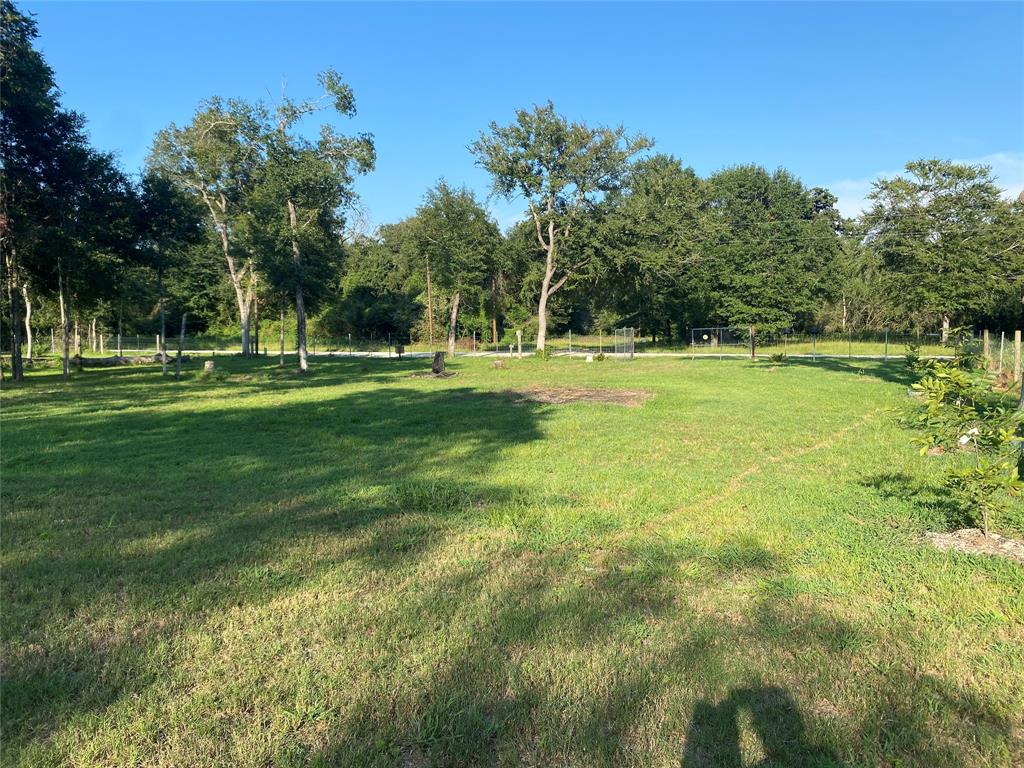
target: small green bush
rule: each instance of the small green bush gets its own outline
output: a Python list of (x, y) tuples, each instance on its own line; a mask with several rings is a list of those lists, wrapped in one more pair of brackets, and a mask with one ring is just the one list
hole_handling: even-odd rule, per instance
[(549, 349), (543, 348), (545, 349), (536, 349), (535, 356), (542, 360), (549, 360), (551, 356)]
[(769, 359), (772, 363), (779, 364), (784, 363), (787, 359), (787, 354), (784, 352), (777, 352), (769, 355)]
[(600, 352), (594, 356), (594, 360), (598, 362), (602, 362), (605, 361), (607, 356), (602, 352)]
[(918, 344), (912, 343), (908, 343), (905, 348), (904, 359), (906, 367), (911, 371), (917, 371), (921, 362), (920, 347)]
[(970, 514), (979, 516), (983, 531), (988, 535), (990, 522), (997, 514), (1006, 510), (1010, 497), (1018, 495), (1024, 488), (1019, 477), (1018, 460), (1024, 414), (1011, 399), (994, 390), (988, 378), (982, 373), (963, 367), (970, 355), (947, 361), (929, 361), (922, 369), (921, 379), (911, 387), (921, 398), (908, 420), (924, 434), (913, 441), (920, 445), (922, 454), (937, 446), (954, 455), (956, 463), (945, 482)]

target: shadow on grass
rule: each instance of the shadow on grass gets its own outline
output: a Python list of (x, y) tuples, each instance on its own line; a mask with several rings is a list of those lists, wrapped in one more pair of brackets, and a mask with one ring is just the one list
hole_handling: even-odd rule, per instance
[[(246, 404), (244, 391), (222, 408), (197, 411), (132, 408), (94, 413), (104, 399), (142, 397), (147, 404), (188, 393), (117, 372), (130, 382), (110, 386), (110, 375), (90, 374), (90, 383), (73, 382), (70, 407), (42, 422), (31, 412), (41, 404), (29, 398), (16, 404), (26, 418), (4, 419), (4, 643), (13, 650), (5, 661), (2, 712), (7, 750), (46, 736), (75, 714), (99, 711), (153, 683), (161, 672), (142, 663), (146, 652), (227, 607), (265, 603), (303, 585), (343, 563), (358, 559), (375, 568), (389, 568), (413, 557), (425, 558), (455, 524), (467, 524), (486, 507), (505, 501), (508, 489), (487, 482), (488, 471), (506, 448), (541, 438), (540, 414), (534, 406), (511, 409), (505, 396), (456, 387), (457, 380), (423, 389), (387, 385), (417, 366), (405, 361), (396, 373), (392, 366), (345, 361), (340, 368), (301, 380), (259, 384), (260, 392), (353, 382), (362, 374), (384, 378), (379, 388), (274, 405)], [(324, 541), (315, 559), (293, 561), (287, 555), (294, 546)], [(151, 617), (127, 632), (109, 625), (112, 615)]]
[(862, 480), (862, 484), (866, 487), (874, 489), (881, 498), (905, 502), (912, 511), (916, 521), (922, 528), (938, 531), (955, 529), (973, 525), (974, 521), (968, 511), (952, 497), (950, 490), (937, 483), (901, 472), (891, 472), (873, 475)]
[(682, 768), (736, 767), (756, 765), (743, 757), (741, 749), (740, 713), (747, 712), (765, 758), (759, 765), (781, 768), (811, 766), (840, 766), (834, 753), (809, 742), (800, 709), (786, 690), (776, 686), (762, 686), (751, 688), (735, 688), (718, 705), (704, 699), (696, 704), (686, 740)]
[[(227, 374), (251, 379), (183, 382), (180, 389), (119, 373), (74, 383), (62, 409), (44, 421), (31, 411), (53, 403), (53, 396), (15, 401), (15, 418), (4, 423), (4, 656), (2, 715), (7, 759), (29, 763), (32, 749), (60, 764), (73, 756), (46, 752), (49, 736), (126, 715), (114, 705), (146, 701), (147, 688), (169, 689), (185, 697), (197, 680), (167, 682), (184, 662), (174, 643), (237, 608), (259, 608), (292, 594), (334, 600), (336, 634), (318, 637), (333, 655), (346, 651), (353, 631), (373, 632), (373, 648), (359, 662), (358, 675), (319, 658), (286, 656), (293, 666), (272, 682), (298, 708), (299, 699), (310, 702), (312, 740), (298, 725), (253, 764), (407, 766), (530, 764), (737, 766), (747, 744), (740, 741), (739, 718), (751, 717), (769, 766), (850, 762), (957, 766), (959, 742), (933, 737), (937, 720), (961, 729), (969, 740), (1007, 741), (1010, 724), (985, 701), (962, 694), (951, 682), (924, 677), (894, 663), (879, 671), (858, 666), (858, 654), (885, 641), (816, 604), (781, 592), (756, 597), (759, 581), (786, 578), (795, 567), (754, 533), (717, 545), (640, 537), (598, 554), (566, 544), (545, 549), (518, 548), (487, 530), (495, 541), (476, 561), (442, 560), (446, 542), (470, 532), (485, 540), (488, 507), (564, 505), (540, 480), (511, 487), (491, 479), (506, 450), (542, 440), (552, 410), (461, 386), (458, 378), (416, 387), (402, 378), (422, 362), (319, 361), (313, 376), (296, 381), (258, 366), (229, 363)], [(255, 739), (263, 722), (220, 701), (160, 714), (200, 715), (213, 745)], [(343, 607), (357, 613), (367, 604), (339, 600), (336, 572), (357, 573), (346, 589), (395, 593), (366, 624), (344, 622)], [(112, 726), (146, 762), (157, 760), (162, 728), (191, 728), (154, 720)], [(838, 682), (870, 687), (866, 711), (833, 715), (822, 702)], [(203, 410), (136, 408), (229, 387), (233, 399), (205, 404)], [(295, 680), (323, 686), (323, 695), (292, 696)], [(373, 380), (378, 386), (344, 393), (331, 386)], [(306, 398), (246, 399), (303, 388)], [(117, 727), (157, 732), (151, 741)], [(218, 679), (198, 685), (226, 695)]]
[(790, 357), (780, 365), (807, 367), (838, 373), (867, 376), (908, 387), (914, 382), (915, 378), (912, 372), (908, 371), (902, 361), (894, 360), (885, 361), (871, 360), (846, 359), (830, 357), (820, 357), (816, 359)]

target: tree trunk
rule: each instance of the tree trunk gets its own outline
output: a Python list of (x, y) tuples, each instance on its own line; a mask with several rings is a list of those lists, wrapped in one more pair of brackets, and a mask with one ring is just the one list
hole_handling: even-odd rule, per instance
[(259, 340), (260, 332), (260, 325), (259, 302), (258, 296), (254, 291), (253, 304), (253, 355), (258, 357), (260, 344)]
[(280, 310), (280, 357), (279, 366), (284, 368), (285, 364), (285, 307), (284, 300), (282, 300)]
[(492, 316), (492, 344), (497, 345), (498, 341), (497, 332), (497, 323), (496, 314)]
[(12, 380), (18, 382), (23, 381), (24, 377), (21, 343), (21, 319), (18, 312), (17, 303), (21, 293), (16, 287), (16, 267), (13, 247), (7, 247), (4, 257), (4, 264), (7, 280), (7, 292), (11, 341), (11, 372)]
[(427, 300), (428, 300), (427, 312), (428, 318), (428, 341), (430, 350), (433, 351), (434, 340), (433, 339), (433, 320), (432, 297), (432, 286), (429, 255), (426, 259)]
[(24, 316), (26, 347), (26, 355), (30, 362), (33, 357), (33, 335), (31, 323), (32, 307), (27, 284), (22, 284), (21, 289), (25, 311)]
[(90, 342), (90, 350), (95, 353), (98, 349), (97, 336), (97, 318), (94, 316), (91, 321), (89, 332)]
[(290, 198), (287, 203), (290, 224), (292, 232), (292, 244), (293, 258), (299, 274), (297, 279), (296, 290), (297, 350), (299, 361), (299, 367), (300, 373), (306, 373), (308, 369), (306, 338), (306, 320), (303, 290), (301, 278), (301, 254), (298, 239), (298, 227), (296, 207)]
[(308, 369), (306, 331), (306, 320), (303, 291), (301, 285), (296, 287), (296, 317), (297, 325), (296, 334), (300, 373), (306, 373)]
[[(221, 242), (222, 251), (226, 261), (240, 316), (243, 356), (248, 356), (250, 347), (249, 339), (250, 335), (250, 313), (253, 289), (251, 281), (247, 289), (243, 291), (242, 282), (247, 268), (251, 270), (251, 265), (247, 265), (238, 270), (231, 252), (227, 231), (227, 225), (217, 213), (214, 202), (206, 192), (201, 190), (202, 197), (208, 208)], [(226, 214), (226, 203), (222, 197), (218, 205), (222, 214)]]
[(460, 299), (460, 292), (456, 291), (452, 297), (448, 336), (448, 353), (451, 357), (455, 357), (457, 325), (458, 313)]
[(187, 312), (182, 314), (181, 328), (178, 342), (176, 362), (175, 372), (174, 376), (176, 380), (180, 380), (180, 376), (182, 360), (182, 353), (186, 329)]
[(538, 306), (538, 330), (536, 344), (536, 350), (541, 351), (545, 350), (546, 336), (547, 314), (547, 304), (550, 291), (550, 284), (553, 271), (550, 266), (552, 261), (549, 254), (548, 263), (542, 283)]
[(158, 273), (159, 306), (160, 324), (160, 343), (158, 351), (161, 355), (162, 369), (162, 375), (167, 376), (166, 335), (166, 324), (164, 298), (163, 277), (162, 268)]
[(947, 316), (943, 316), (942, 322), (941, 341), (944, 345), (948, 342), (950, 326), (950, 318)]
[(59, 293), (59, 302), (62, 333), (62, 371), (65, 378), (70, 377), (70, 360), (69, 315), (65, 299), (65, 281), (59, 269), (58, 279)]

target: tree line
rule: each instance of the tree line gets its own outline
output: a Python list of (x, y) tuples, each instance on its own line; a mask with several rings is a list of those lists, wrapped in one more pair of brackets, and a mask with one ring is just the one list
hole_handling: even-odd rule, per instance
[(146, 332), (166, 340), (167, 318), (188, 314), (193, 330), (241, 338), (242, 355), (259, 352), (261, 327), (276, 326), (283, 365), (286, 330), (294, 340), (300, 371), (308, 368), (307, 336), (394, 336), (454, 346), (461, 335), (501, 344), (518, 330), (543, 350), (548, 333), (632, 326), (656, 340), (677, 341), (693, 326), (754, 326), (770, 331), (792, 328), (921, 329), (977, 324), (1016, 329), (1024, 320), (1024, 200), (1005, 201), (989, 168), (935, 159), (911, 161), (901, 175), (875, 182), (866, 212), (854, 219), (842, 217), (829, 190), (807, 186), (786, 170), (739, 164), (702, 177), (674, 156), (658, 153), (647, 136), (566, 119), (551, 103), (518, 110), (509, 124), (490, 123), (466, 149), (492, 178), (492, 195), (524, 203), (523, 219), (503, 232), (471, 189), (440, 179), (409, 218), (368, 231), (361, 223), (355, 178), (374, 169), (376, 153), (372, 135), (336, 131), (332, 119), (356, 114), (351, 87), (333, 69), (320, 74), (316, 96), (255, 101), (215, 98), (202, 102), (187, 125), (170, 125), (156, 135), (143, 172), (135, 178), (89, 144), (83, 116), (63, 107), (53, 73), (35, 46), (36, 24), (9, 0), (1, 0), (0, 237), (3, 248), (3, 321), (11, 375), (21, 379), (24, 359), (34, 357), (34, 328), (57, 328), (65, 376), (81, 350), (82, 334)]

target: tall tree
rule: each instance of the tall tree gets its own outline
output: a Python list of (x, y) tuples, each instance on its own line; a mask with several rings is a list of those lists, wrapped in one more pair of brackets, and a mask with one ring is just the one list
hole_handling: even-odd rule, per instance
[(0, 3), (0, 125), (0, 247), (2, 251), (0, 262), (6, 294), (8, 330), (10, 334), (12, 376), (16, 381), (23, 378), (21, 327), (30, 305), (29, 288), (32, 260), (42, 256), (45, 242), (52, 241), (57, 222), (56, 207), (50, 188), (59, 176), (59, 167), (65, 159), (64, 142), (70, 129), (80, 128), (81, 119), (60, 109), (59, 95), (51, 69), (33, 45), (38, 33), (36, 22), (7, 0)]
[(263, 104), (235, 105), (231, 116), (244, 142), (259, 160), (249, 220), (250, 231), (263, 243), (259, 258), (264, 271), (276, 288), (290, 290), (295, 300), (298, 361), (300, 372), (308, 370), (306, 330), (308, 313), (328, 287), (330, 272), (340, 264), (345, 210), (357, 199), (353, 188), (355, 176), (373, 170), (376, 157), (371, 135), (343, 136), (326, 123), (321, 126), (315, 142), (296, 131), (300, 120), (322, 110), (327, 99), (338, 115), (351, 118), (356, 112), (354, 93), (336, 71), (329, 69), (317, 78), (325, 93), (320, 99), (297, 101), (283, 96), (272, 109)]
[(536, 237), (545, 257), (537, 308), (538, 316), (537, 349), (545, 349), (548, 303), (551, 296), (586, 265), (590, 257), (561, 253), (582, 213), (609, 192), (619, 188), (633, 156), (652, 145), (645, 136), (627, 136), (624, 128), (592, 128), (581, 122), (570, 122), (556, 112), (553, 103), (530, 110), (517, 110), (515, 123), (501, 127), (495, 122), (469, 147), (480, 165), (492, 175), (494, 193), (510, 199), (521, 195), (526, 201), (535, 227)]
[(905, 175), (876, 181), (869, 197), (873, 205), (865, 216), (868, 245), (878, 254), (883, 270), (883, 282), (891, 304), (905, 321), (918, 325), (942, 323), (944, 339), (952, 323), (964, 322), (991, 308), (994, 298), (1005, 288), (1007, 275), (992, 238), (997, 231), (993, 226), (1006, 203), (1000, 200), (1000, 192), (988, 166), (959, 164), (944, 160), (930, 159), (907, 163)]
[(438, 290), (449, 297), (447, 348), (449, 355), (454, 356), (460, 307), (467, 296), (475, 303), (479, 303), (487, 287), (488, 277), (494, 273), (494, 263), (501, 244), (501, 237), (498, 228), (468, 188), (454, 189), (442, 180), (428, 192), (424, 203), (418, 210), (413, 220), (413, 231), (420, 255), (430, 264), (434, 290)]
[(241, 330), (243, 355), (250, 355), (250, 328), (254, 290), (252, 261), (236, 241), (241, 221), (248, 211), (253, 176), (258, 170), (259, 157), (240, 133), (236, 114), (249, 108), (247, 104), (214, 98), (201, 105), (190, 124), (182, 128), (172, 124), (157, 135), (147, 162), (149, 168), (170, 179), (195, 195), (201, 202), (218, 237), (222, 257), (227, 268), (237, 308)]
[(602, 224), (601, 235), (611, 268), (603, 281), (612, 306), (620, 315), (633, 318), (638, 325), (671, 338), (673, 320), (678, 322), (685, 311), (687, 278), (699, 259), (706, 209), (705, 184), (691, 168), (684, 168), (677, 158), (665, 155), (656, 155), (636, 163), (630, 171), (624, 192), (613, 199), (611, 209)]
[(162, 372), (167, 374), (165, 291), (165, 282), (168, 270), (184, 263), (188, 248), (200, 241), (202, 236), (200, 211), (193, 198), (187, 195), (171, 181), (150, 170), (143, 176), (139, 190), (138, 227), (141, 258), (156, 273), (158, 292), (158, 309), (160, 329)]
[(838, 253), (840, 220), (834, 207), (835, 197), (823, 190), (809, 190), (783, 168), (771, 173), (756, 165), (743, 165), (719, 171), (708, 179), (709, 209), (701, 267), (705, 289), (714, 320), (731, 325), (753, 325), (775, 330), (811, 322), (830, 290), (830, 267)]

